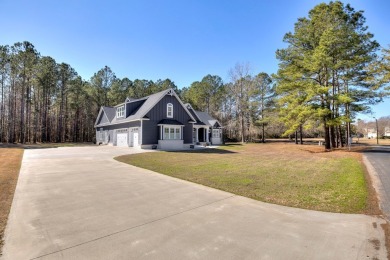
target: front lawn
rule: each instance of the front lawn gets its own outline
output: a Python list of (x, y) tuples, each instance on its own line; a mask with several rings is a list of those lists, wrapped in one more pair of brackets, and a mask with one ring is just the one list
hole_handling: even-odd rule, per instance
[(323, 148), (307, 145), (281, 144), (255, 144), (222, 146), (218, 149), (211, 149), (175, 152), (167, 152), (145, 153), (122, 156), (115, 158), (119, 161), (175, 177), (262, 201), (272, 203), (289, 206), (323, 211), (353, 213), (364, 213), (369, 208), (368, 191), (365, 179), (365, 171), (360, 159), (360, 155), (356, 153), (338, 151), (327, 153), (321, 152)]
[(1, 148), (0, 151), (0, 256), (1, 254), (1, 249), (3, 242), (3, 236), (4, 230), (6, 226), (8, 216), (11, 206), (17, 182), (22, 159), (23, 155), (23, 149), (13, 148)]

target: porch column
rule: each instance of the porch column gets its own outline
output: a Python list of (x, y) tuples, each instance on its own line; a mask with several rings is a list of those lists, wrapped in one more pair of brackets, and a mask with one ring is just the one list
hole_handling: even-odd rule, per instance
[(209, 128), (206, 128), (206, 142), (210, 143), (209, 142)]
[(199, 142), (198, 129), (199, 128), (195, 128), (196, 130), (196, 143), (198, 143)]

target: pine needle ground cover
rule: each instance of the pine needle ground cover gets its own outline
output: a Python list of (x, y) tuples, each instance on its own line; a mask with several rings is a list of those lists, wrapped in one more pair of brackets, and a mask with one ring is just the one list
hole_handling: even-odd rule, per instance
[(303, 145), (271, 143), (265, 144), (229, 145), (214, 149), (210, 149), (174, 152), (161, 152), (136, 154), (117, 157), (118, 161), (126, 163), (174, 177), (186, 180), (265, 202), (300, 208), (332, 212), (355, 213), (366, 213), (372, 206), (370, 195), (371, 190), (366, 183), (366, 175), (364, 166), (361, 161), (361, 155), (357, 153), (344, 151), (324, 152), (322, 147), (310, 145)]
[(17, 182), (22, 159), (23, 155), (23, 149), (11, 148), (0, 148), (0, 256), (1, 254), (1, 249), (3, 242), (3, 238), (4, 232), (6, 225), (8, 216), (11, 206)]

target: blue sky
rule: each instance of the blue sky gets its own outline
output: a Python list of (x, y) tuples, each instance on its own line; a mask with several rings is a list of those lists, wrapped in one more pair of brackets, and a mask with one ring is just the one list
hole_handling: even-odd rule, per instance
[[(322, 1), (308, 0), (289, 0), (225, 1), (209, 0), (187, 1), (183, 0), (147, 1), (94, 1), (74, 0), (60, 1), (0, 0), (0, 20), (3, 32), (0, 37), (0, 44), (4, 45), (26, 40), (32, 42), (41, 54), (53, 57), (56, 61), (70, 63), (83, 78), (88, 80), (93, 74), (106, 65), (110, 66), (118, 77), (123, 77), (155, 80), (169, 78), (180, 88), (188, 86), (193, 82), (208, 74), (218, 75), (228, 82), (228, 72), (237, 62), (250, 64), (254, 75), (260, 72), (275, 73), (278, 67), (278, 63), (275, 57), (275, 51), (285, 46), (282, 41), (284, 34), (292, 30), (297, 18), (307, 16), (308, 11)], [(388, 28), (390, 24), (390, 1), (362, 1), (347, 1), (357, 10), (364, 10), (370, 32), (374, 33), (376, 39), (383, 47), (390, 45), (390, 34)], [(372, 109), (377, 117), (390, 115), (390, 99)], [(362, 120), (369, 117), (361, 115)]]

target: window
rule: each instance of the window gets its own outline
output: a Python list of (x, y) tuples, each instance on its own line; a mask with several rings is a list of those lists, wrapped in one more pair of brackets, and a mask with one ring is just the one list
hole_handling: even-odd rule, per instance
[(121, 106), (117, 108), (116, 112), (116, 116), (117, 118), (124, 117), (124, 113), (125, 109), (124, 106)]
[(175, 139), (174, 132), (175, 134), (175, 128), (171, 127), (173, 128), (170, 128), (170, 132), (169, 139)]
[(180, 134), (181, 130), (180, 132), (181, 128), (175, 128), (175, 138), (173, 139), (180, 140), (181, 138), (181, 132)]
[(212, 132), (213, 130), (212, 134), (212, 138), (220, 138), (220, 130), (218, 129), (213, 129)]
[(164, 128), (164, 139), (170, 139), (169, 136), (169, 128)]
[(179, 126), (164, 126), (164, 140), (181, 140), (181, 127)]
[(173, 118), (173, 105), (170, 103), (168, 103), (167, 106), (167, 117), (169, 118)]

